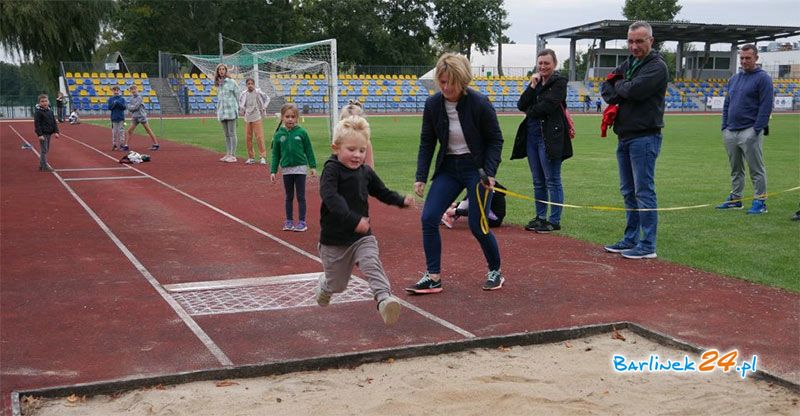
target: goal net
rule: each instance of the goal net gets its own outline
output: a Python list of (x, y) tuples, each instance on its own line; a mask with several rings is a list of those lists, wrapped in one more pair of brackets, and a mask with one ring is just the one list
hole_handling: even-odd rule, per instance
[(270, 97), (269, 111), (276, 112), (285, 102), (294, 102), (298, 107), (302, 115), (319, 115), (327, 118), (328, 135), (332, 138), (333, 128), (338, 118), (338, 104), (336, 39), (331, 39), (316, 42), (301, 44), (243, 44), (238, 52), (227, 55), (183, 55), (188, 59), (212, 81), (216, 66), (221, 62), (227, 66), (231, 77), (240, 84), (240, 88), (245, 89), (245, 80), (252, 77), (257, 87)]

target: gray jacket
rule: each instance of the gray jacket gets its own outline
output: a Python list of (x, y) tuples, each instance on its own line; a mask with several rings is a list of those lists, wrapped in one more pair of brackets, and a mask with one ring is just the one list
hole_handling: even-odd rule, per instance
[(130, 100), (127, 105), (127, 110), (131, 113), (132, 119), (139, 121), (146, 120), (147, 116), (143, 101), (143, 98), (140, 94), (135, 96), (131, 96)]

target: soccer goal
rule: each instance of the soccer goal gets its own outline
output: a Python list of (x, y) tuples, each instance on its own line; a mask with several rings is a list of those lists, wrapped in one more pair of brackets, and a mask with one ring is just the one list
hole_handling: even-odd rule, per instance
[(332, 137), (333, 128), (338, 118), (337, 51), (335, 38), (316, 42), (301, 44), (251, 44), (243, 43), (240, 50), (235, 53), (221, 56), (217, 55), (183, 55), (188, 59), (210, 79), (213, 80), (216, 66), (221, 62), (227, 66), (231, 75), (244, 90), (246, 78), (252, 78), (260, 89), (271, 98), (269, 111), (276, 112), (285, 102), (294, 102), (299, 108), (302, 115), (317, 115), (327, 118), (328, 134)]

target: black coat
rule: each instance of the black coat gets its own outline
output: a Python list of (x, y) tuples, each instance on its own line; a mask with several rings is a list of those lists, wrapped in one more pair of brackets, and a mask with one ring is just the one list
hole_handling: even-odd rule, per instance
[[(465, 140), (477, 168), (483, 168), (488, 176), (495, 177), (500, 163), (503, 143), (503, 138), (495, 110), (488, 98), (471, 88), (467, 88), (466, 94), (458, 101), (456, 108)], [(449, 121), (445, 106), (445, 99), (440, 91), (426, 99), (423, 116), (415, 180), (423, 183), (427, 181), (434, 151), (438, 142), (439, 148), (436, 158), (433, 177), (436, 177), (446, 154), (449, 137)]]
[(543, 86), (541, 82), (534, 88), (528, 86), (522, 94), (517, 105), (519, 110), (525, 112), (526, 116), (518, 128), (511, 157), (512, 160), (527, 157), (528, 120), (533, 119), (542, 121), (543, 133), (547, 155), (549, 159), (568, 159), (574, 154), (568, 132), (568, 128), (563, 109), (566, 105), (567, 79), (557, 74), (553, 74)]
[(36, 136), (50, 135), (59, 132), (58, 126), (52, 110), (50, 107), (46, 108), (41, 107), (37, 104), (35, 108), (34, 119), (34, 124)]

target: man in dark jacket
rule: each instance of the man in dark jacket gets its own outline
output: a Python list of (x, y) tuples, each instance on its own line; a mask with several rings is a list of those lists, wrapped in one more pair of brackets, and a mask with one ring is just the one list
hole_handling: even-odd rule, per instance
[(627, 222), (623, 239), (604, 248), (609, 252), (620, 253), (628, 259), (656, 258), (657, 214), (657, 203), (654, 180), (656, 159), (659, 155), (662, 139), (661, 130), (664, 126), (663, 119), (668, 70), (666, 64), (660, 54), (652, 50), (654, 40), (651, 27), (647, 22), (638, 21), (630, 25), (627, 42), (631, 56), (610, 75), (601, 85), (602, 96), (609, 105), (619, 105), (613, 128), (619, 139), (616, 155), (618, 162), (621, 192), (627, 210)]
[(38, 96), (38, 103), (35, 108), (34, 119), (35, 134), (39, 138), (40, 148), (40, 160), (39, 171), (52, 172), (53, 170), (47, 162), (46, 156), (49, 150), (51, 136), (53, 135), (59, 139), (59, 131), (54, 114), (49, 104), (49, 98), (45, 93)]

